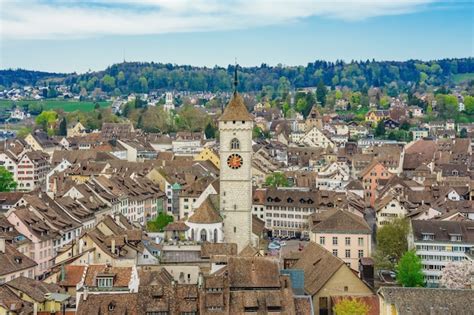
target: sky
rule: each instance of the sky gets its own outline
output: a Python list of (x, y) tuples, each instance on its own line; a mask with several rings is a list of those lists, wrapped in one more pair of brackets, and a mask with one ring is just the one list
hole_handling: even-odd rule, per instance
[(55, 72), (81, 72), (101, 70), (112, 64), (124, 61), (162, 62), (200, 66), (225, 66), (236, 61), (243, 66), (257, 66), (261, 64), (305, 65), (314, 60), (398, 60), (419, 59), (424, 60), (474, 56), (474, 1), (468, 0), (239, 0), (0, 0), (0, 69), (17, 68)]

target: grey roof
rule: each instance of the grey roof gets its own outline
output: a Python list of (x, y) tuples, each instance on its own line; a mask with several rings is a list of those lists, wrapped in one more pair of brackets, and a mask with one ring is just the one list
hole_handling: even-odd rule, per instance
[(450, 242), (451, 235), (458, 235), (462, 236), (462, 243), (474, 243), (474, 221), (449, 221), (427, 220), (412, 220), (412, 228), (415, 241), (423, 240), (423, 235), (429, 234), (434, 236), (434, 242)]
[(437, 315), (455, 315), (472, 314), (474, 306), (474, 290), (460, 290), (446, 289), (424, 288), (383, 287), (377, 291), (387, 303), (395, 305), (397, 310), (397, 314), (402, 315), (424, 314)]

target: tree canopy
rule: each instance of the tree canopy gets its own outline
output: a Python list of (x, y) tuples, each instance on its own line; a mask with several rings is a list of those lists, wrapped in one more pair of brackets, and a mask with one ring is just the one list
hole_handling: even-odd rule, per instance
[(14, 180), (12, 173), (9, 172), (5, 167), (1, 166), (0, 167), (0, 192), (9, 192), (15, 190), (17, 186), (17, 184)]
[(405, 287), (419, 287), (424, 286), (424, 276), (422, 271), (422, 267), (421, 258), (417, 256), (415, 251), (407, 251), (401, 258), (397, 266), (397, 282)]
[(368, 314), (370, 310), (370, 306), (363, 302), (363, 301), (353, 298), (345, 298), (340, 301), (336, 303), (336, 304), (333, 308), (335, 315), (366, 315)]
[(402, 256), (408, 249), (407, 237), (409, 229), (409, 225), (407, 219), (396, 219), (378, 229), (376, 238), (377, 242), (377, 249), (374, 256), (377, 268), (381, 269), (383, 268), (392, 269)]
[(285, 174), (281, 172), (274, 172), (272, 173), (267, 176), (265, 181), (265, 185), (269, 187), (287, 187), (291, 186)]

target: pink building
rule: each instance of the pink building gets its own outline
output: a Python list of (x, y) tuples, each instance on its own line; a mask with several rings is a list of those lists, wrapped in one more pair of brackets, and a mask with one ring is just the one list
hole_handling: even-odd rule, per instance
[(53, 241), (59, 237), (57, 232), (56, 232), (35, 214), (26, 207), (19, 207), (14, 210), (7, 213), (7, 220), (14, 226), (16, 230), (31, 241), (28, 252), (23, 253), (36, 262), (35, 272), (36, 278), (41, 278), (43, 274), (49, 271), (52, 265), (55, 254), (53, 247)]
[(381, 181), (391, 179), (392, 175), (379, 161), (373, 160), (359, 175), (364, 187), (364, 193), (367, 201), (368, 200), (371, 207), (375, 207), (376, 193), (377, 189)]

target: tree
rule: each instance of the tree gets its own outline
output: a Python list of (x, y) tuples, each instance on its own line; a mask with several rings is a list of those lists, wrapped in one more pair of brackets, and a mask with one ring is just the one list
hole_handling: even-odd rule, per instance
[(376, 237), (377, 243), (377, 250), (375, 256), (376, 265), (379, 268), (393, 269), (394, 265), (408, 249), (407, 237), (409, 229), (408, 221), (405, 219), (394, 219), (394, 220), (378, 229)]
[(103, 77), (102, 82), (102, 84), (103, 90), (109, 92), (113, 90), (116, 86), (116, 82), (115, 78), (107, 74)]
[(466, 128), (462, 128), (460, 131), (460, 138), (467, 138), (468, 135), (467, 130)]
[(467, 114), (472, 115), (474, 115), (474, 96), (465, 96), (464, 99), (465, 110)]
[(291, 186), (285, 174), (281, 172), (274, 172), (266, 177), (265, 184), (266, 186), (273, 187), (287, 187)]
[(173, 216), (168, 215), (163, 212), (162, 212), (153, 220), (151, 220), (147, 222), (147, 230), (150, 232), (163, 232), (164, 228), (170, 223), (173, 222)]
[(62, 136), (67, 136), (67, 122), (66, 117), (63, 117), (60, 123), (59, 128), (59, 135)]
[(18, 184), (14, 181), (12, 173), (9, 172), (5, 167), (1, 166), (0, 167), (0, 192), (9, 192), (15, 190)]
[(316, 93), (316, 97), (317, 101), (322, 105), (320, 106), (325, 106), (326, 103), (327, 89), (322, 80), (320, 80), (317, 86)]
[(445, 267), (442, 272), (440, 281), (440, 285), (449, 289), (462, 289), (469, 288), (471, 283), (471, 274), (474, 273), (474, 263), (465, 259), (464, 261), (460, 262), (449, 262)]
[(35, 122), (37, 125), (41, 126), (44, 131), (46, 131), (51, 128), (52, 128), (52, 126), (56, 121), (58, 116), (56, 112), (54, 111), (43, 111), (41, 114), (36, 117)]
[(278, 90), (278, 94), (280, 95), (281, 99), (286, 99), (287, 95), (288, 96), (290, 88), (290, 84), (289, 80), (286, 77), (282, 76), (284, 77), (280, 77), (279, 81)]
[(370, 306), (363, 302), (355, 298), (343, 298), (341, 301), (337, 302), (335, 306), (333, 308), (335, 315), (366, 315), (368, 314), (370, 310)]
[(404, 120), (401, 124), (399, 129), (407, 131), (411, 128), (409, 127), (411, 127), (409, 122), (406, 120)]
[(23, 138), (22, 139), (26, 137), (26, 136), (32, 132), (32, 129), (28, 127), (21, 127), (17, 132), (16, 136), (19, 138)]
[(216, 130), (216, 128), (209, 122), (206, 126), (204, 131), (205, 133), (206, 139), (211, 139), (215, 138)]
[(401, 258), (397, 266), (397, 282), (405, 287), (420, 287), (424, 286), (424, 276), (422, 271), (422, 267), (421, 258), (417, 256), (415, 251), (407, 251)]
[(386, 131), (385, 128), (385, 122), (384, 120), (380, 120), (377, 125), (375, 131), (375, 136), (378, 137), (382, 137), (384, 136)]

